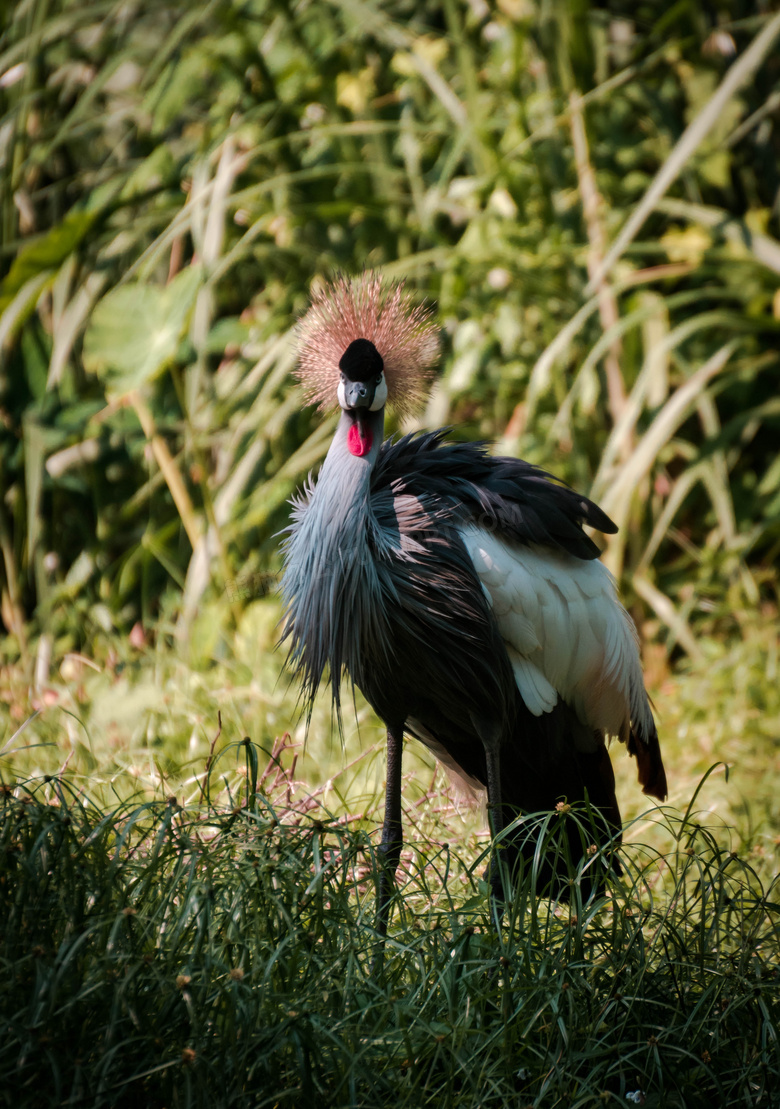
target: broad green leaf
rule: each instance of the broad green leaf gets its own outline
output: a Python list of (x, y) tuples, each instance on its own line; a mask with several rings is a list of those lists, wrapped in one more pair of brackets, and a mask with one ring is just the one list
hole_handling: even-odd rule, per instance
[(0, 287), (0, 313), (2, 313), (25, 284), (40, 275), (58, 268), (89, 231), (98, 215), (97, 211), (79, 211), (70, 213), (44, 236), (21, 249)]
[(123, 285), (111, 291), (96, 306), (85, 335), (83, 356), (85, 367), (105, 380), (108, 391), (115, 395), (129, 392), (142, 386), (156, 377), (175, 356), (201, 283), (201, 268), (194, 264), (179, 274), (165, 288), (139, 283)]

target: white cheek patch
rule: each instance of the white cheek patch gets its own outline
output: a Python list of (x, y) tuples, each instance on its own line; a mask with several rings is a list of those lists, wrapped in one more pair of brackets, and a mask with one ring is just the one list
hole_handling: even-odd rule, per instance
[(381, 379), (375, 390), (374, 399), (370, 407), (370, 411), (378, 411), (384, 407), (387, 401), (388, 391), (387, 384), (383, 373)]
[(343, 381), (340, 381), (337, 390), (338, 403), (342, 409), (346, 410), (348, 407), (346, 402), (345, 385)]

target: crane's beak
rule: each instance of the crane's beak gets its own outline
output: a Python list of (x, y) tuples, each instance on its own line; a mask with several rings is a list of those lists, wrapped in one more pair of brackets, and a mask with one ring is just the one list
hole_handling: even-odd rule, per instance
[(361, 408), (370, 409), (373, 404), (375, 389), (375, 384), (368, 382), (345, 380), (343, 384), (343, 397), (342, 408), (356, 410)]
[(372, 448), (378, 421), (381, 435), (381, 422), (387, 391), (384, 379), (380, 374), (380, 381), (371, 381), (351, 380), (343, 374), (338, 390), (338, 399), (342, 409), (351, 422), (347, 434), (347, 443), (350, 453), (358, 457), (363, 457), (369, 454)]

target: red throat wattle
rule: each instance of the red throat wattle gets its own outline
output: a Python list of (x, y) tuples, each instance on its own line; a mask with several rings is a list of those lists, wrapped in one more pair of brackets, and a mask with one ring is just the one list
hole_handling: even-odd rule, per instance
[(361, 427), (361, 423), (357, 422), (350, 427), (347, 436), (347, 443), (349, 451), (354, 455), (360, 457), (367, 455), (370, 451), (373, 443), (373, 435), (371, 431), (368, 427)]

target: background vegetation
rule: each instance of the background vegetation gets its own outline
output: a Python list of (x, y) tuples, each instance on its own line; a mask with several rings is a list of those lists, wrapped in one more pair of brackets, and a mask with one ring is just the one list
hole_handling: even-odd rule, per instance
[[(390, 1095), (411, 1104), (600, 1104), (638, 1093), (653, 1105), (770, 1104), (777, 1088), (776, 895), (780, 709), (777, 626), (780, 499), (778, 336), (780, 329), (780, 16), (773, 2), (592, 4), (582, 0), (334, 0), (167, 2), (22, 0), (6, 10), (0, 43), (0, 627), (3, 811), (3, 1097), (32, 1104), (385, 1104)], [(441, 374), (419, 427), (445, 423), (544, 465), (595, 497), (622, 528), (605, 553), (642, 631), (648, 682), (658, 709), (675, 806), (683, 813), (709, 765), (729, 762), (705, 781), (693, 817), (643, 815), (628, 760), (618, 768), (635, 853), (627, 881), (578, 917), (532, 908), (528, 875), (500, 940), (491, 933), (479, 874), (485, 841), (478, 814), (464, 814), (410, 748), (407, 814), (421, 847), (405, 857), (410, 881), (385, 978), (371, 976), (371, 847), (382, 776), (381, 731), (362, 705), (341, 751), (322, 704), (305, 750), (275, 644), (278, 532), (287, 520), (286, 499), (326, 450), (332, 426), (304, 408), (290, 381), (293, 325), (314, 282), (367, 267), (404, 279), (435, 304), (445, 340)], [(445, 867), (440, 843), (461, 844)], [(75, 1026), (82, 1046), (65, 1051)]]

